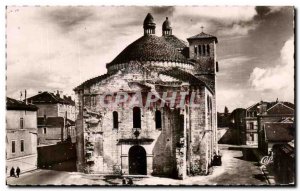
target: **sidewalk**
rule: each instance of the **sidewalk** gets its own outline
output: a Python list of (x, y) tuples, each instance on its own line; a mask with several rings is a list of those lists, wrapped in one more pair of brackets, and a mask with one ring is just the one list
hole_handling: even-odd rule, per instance
[[(20, 173), (19, 177), (20, 177), (23, 176), (21, 177), (26, 176), (40, 171), (42, 169), (33, 169), (28, 171), (22, 172)], [(18, 177), (12, 177), (8, 175), (6, 175), (6, 180), (16, 179)]]

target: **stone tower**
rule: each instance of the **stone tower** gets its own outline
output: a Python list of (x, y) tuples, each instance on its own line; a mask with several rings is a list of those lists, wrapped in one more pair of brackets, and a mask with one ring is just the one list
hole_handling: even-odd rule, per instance
[[(207, 97), (206, 102), (206, 107), (207, 107), (206, 111), (208, 114), (208, 124), (209, 128), (214, 134), (212, 139), (211, 147), (210, 149), (215, 151), (218, 155), (217, 136), (217, 112), (216, 105), (217, 107), (216, 92), (216, 74), (218, 71), (218, 63), (216, 60), (216, 45), (218, 42), (217, 37), (207, 34), (202, 31), (201, 33), (186, 39), (189, 41), (189, 59), (195, 63), (193, 72), (196, 77), (207, 84), (207, 86), (211, 89), (213, 93), (212, 97)], [(202, 29), (203, 31), (203, 26)]]
[(218, 42), (217, 38), (214, 36), (202, 32), (199, 34), (191, 37), (187, 39), (189, 43), (189, 58), (195, 62), (194, 73), (197, 77), (204, 81), (214, 90), (215, 88), (215, 77), (216, 73), (218, 70), (218, 64), (216, 60), (216, 45)]

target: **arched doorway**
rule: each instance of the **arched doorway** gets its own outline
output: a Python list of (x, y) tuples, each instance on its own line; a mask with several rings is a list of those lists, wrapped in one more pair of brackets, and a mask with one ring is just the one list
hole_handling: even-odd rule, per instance
[(146, 153), (145, 149), (141, 146), (132, 146), (129, 150), (129, 174), (135, 174), (146, 175), (147, 173), (147, 168)]

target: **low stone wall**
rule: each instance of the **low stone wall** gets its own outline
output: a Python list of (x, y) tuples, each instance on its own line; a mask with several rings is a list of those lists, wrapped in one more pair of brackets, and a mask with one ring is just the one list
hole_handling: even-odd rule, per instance
[(221, 144), (232, 144), (236, 145), (240, 144), (238, 142), (238, 137), (241, 135), (239, 135), (237, 130), (232, 128), (218, 128), (218, 139), (219, 137), (218, 143)]
[(38, 148), (38, 167), (41, 168), (46, 168), (50, 165), (53, 165), (62, 162), (74, 159), (75, 161), (76, 159), (76, 148), (74, 143), (58, 143), (58, 144), (39, 147)]

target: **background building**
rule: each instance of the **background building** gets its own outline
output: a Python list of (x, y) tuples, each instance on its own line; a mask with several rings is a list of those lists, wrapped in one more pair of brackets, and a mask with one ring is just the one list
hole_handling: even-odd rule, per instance
[(291, 141), (295, 139), (295, 131), (294, 124), (292, 123), (271, 122), (266, 122), (265, 124), (264, 122), (262, 137), (261, 151), (266, 155), (268, 155), (272, 149), (275, 144), (286, 144)]
[(43, 91), (45, 92), (39, 92), (38, 94), (27, 99), (27, 102), (35, 105), (39, 108), (38, 113), (37, 112), (38, 117), (61, 117), (65, 118), (66, 117), (71, 120), (75, 122), (75, 103), (72, 99), (71, 96), (61, 96), (58, 90), (56, 94), (55, 94), (51, 92)]
[(294, 104), (287, 102), (281, 102), (277, 101), (268, 104), (266, 103), (261, 104), (259, 108), (259, 115), (257, 116), (258, 124), (258, 148), (262, 151), (264, 150), (263, 146), (264, 138), (263, 140), (264, 134), (263, 128), (266, 122), (281, 122), (294, 120), (294, 115), (295, 113), (294, 108)]
[(294, 141), (284, 144), (277, 144), (273, 146), (273, 161), (274, 161), (273, 165), (273, 169), (275, 173), (275, 179), (277, 184), (295, 184), (296, 172), (296, 163), (295, 153), (296, 155)]
[(246, 125), (246, 144), (248, 145), (252, 145), (260, 147), (261, 144), (263, 140), (262, 141), (263, 126), (265, 122), (280, 122), (284, 120), (293, 120), (294, 116), (294, 104), (287, 102), (281, 102), (277, 100), (278, 101), (272, 102), (266, 102), (262, 101), (253, 105), (246, 109), (246, 119), (245, 117)]
[(18, 166), (22, 172), (33, 170), (37, 168), (37, 112), (38, 108), (31, 104), (27, 104), (24, 102), (13, 99), (7, 97), (6, 102), (6, 157), (6, 174), (8, 175), (13, 166), (15, 170)]
[[(162, 26), (162, 37), (155, 36), (156, 25), (151, 14), (147, 14), (143, 24), (144, 35), (129, 45), (111, 62), (107, 64), (108, 73), (104, 75), (88, 80), (75, 88), (78, 113), (76, 122), (77, 134), (77, 162), (78, 170), (91, 173), (150, 174), (164, 176), (183, 178), (187, 175), (207, 174), (214, 155), (218, 153), (217, 141), (216, 106), (216, 99), (215, 92), (217, 67), (216, 56), (216, 48), (217, 38), (202, 32), (187, 39), (189, 44), (177, 38), (173, 33), (170, 21), (166, 19)], [(196, 92), (196, 100), (201, 106), (197, 108), (191, 108), (186, 100), (184, 109), (179, 109), (167, 106), (162, 108), (156, 103), (147, 108), (139, 106), (130, 107), (125, 103), (115, 108), (111, 107), (104, 107), (99, 103), (100, 97), (108, 92), (112, 94), (106, 99), (115, 99), (116, 92), (128, 92), (131, 98), (133, 92), (142, 92), (143, 101), (148, 92), (162, 93), (167, 92)]]
[(39, 109), (37, 113), (38, 117), (37, 121), (38, 125), (38, 144), (44, 145), (53, 144), (66, 140), (69, 135), (72, 140), (72, 142), (76, 142), (75, 129), (75, 103), (70, 96), (61, 96), (58, 90), (56, 94), (49, 92), (45, 91), (43, 92), (39, 92), (38, 94), (27, 99), (27, 102), (30, 103), (35, 104)]
[(74, 144), (76, 141), (76, 135), (75, 122), (69, 119), (61, 117), (48, 117), (46, 118), (42, 117), (38, 117), (37, 121), (38, 125), (38, 144), (41, 145), (56, 144), (56, 143), (65, 141), (69, 138)]

